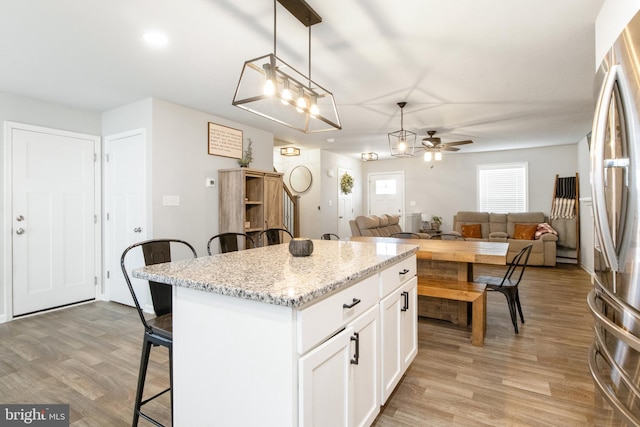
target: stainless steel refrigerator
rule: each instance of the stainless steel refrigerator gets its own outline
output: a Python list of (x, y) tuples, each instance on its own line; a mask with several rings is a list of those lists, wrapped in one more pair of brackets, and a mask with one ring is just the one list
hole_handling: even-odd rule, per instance
[(638, 220), (639, 207), (640, 133), (640, 12), (622, 32), (602, 63), (597, 79), (598, 97), (590, 143), (592, 195), (595, 224), (595, 248), (593, 288), (588, 297), (588, 305), (595, 319), (594, 341), (589, 352), (589, 364), (595, 383), (611, 406), (633, 425), (640, 425), (640, 224)]

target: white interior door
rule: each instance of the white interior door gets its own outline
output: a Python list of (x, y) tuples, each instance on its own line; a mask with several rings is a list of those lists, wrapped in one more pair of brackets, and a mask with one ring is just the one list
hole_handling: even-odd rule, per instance
[(369, 182), (368, 209), (369, 215), (377, 215), (379, 216), (383, 214), (400, 215), (400, 220), (399, 224), (403, 230), (406, 230), (405, 226), (404, 211), (404, 172), (391, 172), (389, 173), (381, 173), (369, 174), (368, 184)]
[[(123, 251), (131, 244), (147, 239), (145, 180), (145, 130), (137, 130), (131, 132), (105, 137), (105, 237), (106, 241), (105, 260), (106, 299), (133, 306), (133, 300), (120, 267), (120, 259)], [(144, 283), (137, 279), (131, 278), (138, 299), (143, 307), (147, 300), (148, 290)], [(132, 265), (139, 266), (145, 264), (139, 250), (131, 253), (130, 261)]]
[(7, 136), (11, 145), (12, 243), (12, 292), (13, 312), (15, 316), (95, 298), (98, 272), (99, 232), (98, 216), (99, 210), (99, 167), (96, 161), (100, 143), (99, 137), (19, 124), (7, 124)]

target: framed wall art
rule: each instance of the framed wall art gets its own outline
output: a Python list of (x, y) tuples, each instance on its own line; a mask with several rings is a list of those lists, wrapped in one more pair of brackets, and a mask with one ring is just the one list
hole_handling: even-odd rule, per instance
[(243, 132), (240, 130), (217, 124), (209, 122), (208, 125), (208, 154), (211, 155), (240, 159), (243, 157)]

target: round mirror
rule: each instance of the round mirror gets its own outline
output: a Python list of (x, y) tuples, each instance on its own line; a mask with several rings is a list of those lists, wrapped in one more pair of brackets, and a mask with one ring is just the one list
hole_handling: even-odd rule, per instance
[(299, 193), (303, 193), (307, 191), (310, 187), (312, 183), (312, 176), (311, 172), (307, 167), (302, 165), (297, 165), (291, 172), (289, 178), (289, 183), (292, 190)]

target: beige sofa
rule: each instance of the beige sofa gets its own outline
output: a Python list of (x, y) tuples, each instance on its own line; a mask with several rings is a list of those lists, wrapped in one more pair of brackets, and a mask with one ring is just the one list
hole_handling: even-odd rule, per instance
[[(476, 224), (480, 224), (481, 232), (481, 237), (475, 240), (480, 240), (510, 243), (507, 257), (508, 263), (526, 245), (533, 243), (533, 246), (528, 265), (545, 266), (556, 266), (556, 247), (558, 236), (552, 233), (545, 233), (532, 240), (513, 238), (518, 223), (518, 231), (522, 231), (526, 225), (532, 226), (546, 223), (547, 219), (543, 212), (512, 213), (502, 214), (483, 212), (474, 212), (460, 211), (453, 218), (453, 231), (462, 234), (463, 224), (467, 230)], [(474, 240), (474, 237), (464, 237), (468, 240)]]
[[(380, 216), (373, 215), (367, 216), (359, 216), (349, 222), (352, 234), (352, 236), (362, 236), (387, 237), (394, 233), (403, 232), (399, 224), (399, 215), (389, 215), (385, 214)], [(429, 234), (417, 233), (423, 238), (429, 238)]]

